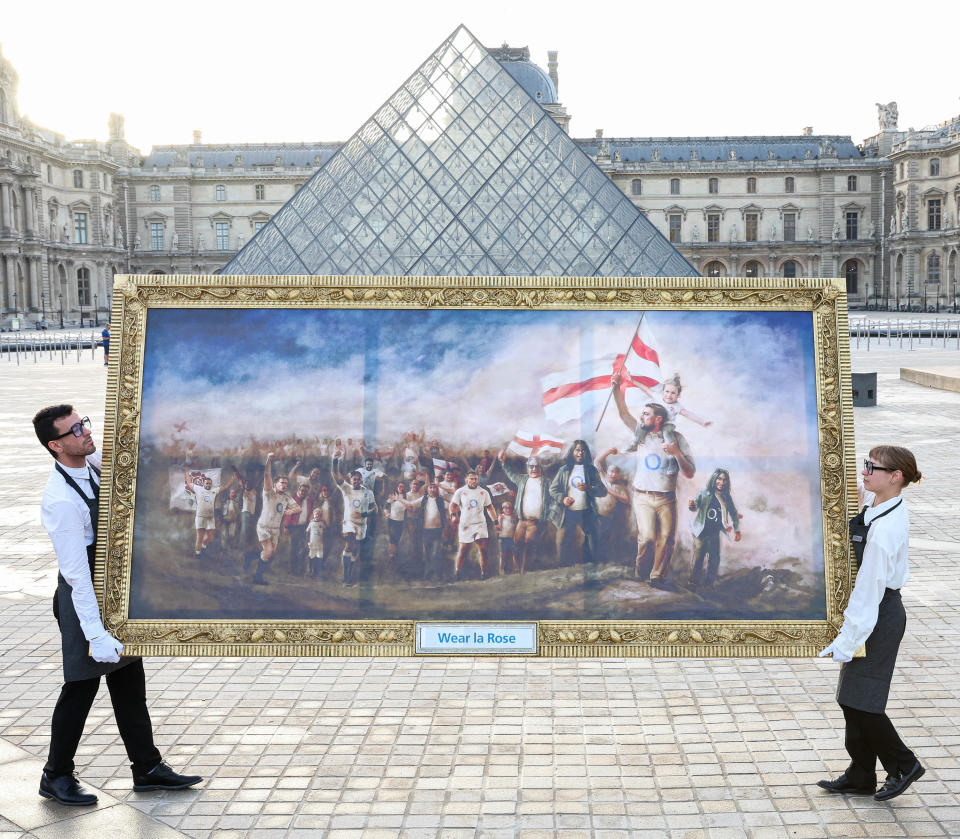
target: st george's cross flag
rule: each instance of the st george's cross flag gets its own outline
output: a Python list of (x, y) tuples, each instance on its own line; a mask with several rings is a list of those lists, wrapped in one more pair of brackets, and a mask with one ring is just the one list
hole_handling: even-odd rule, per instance
[(527, 431), (519, 430), (506, 449), (523, 457), (541, 456), (546, 454), (559, 455), (563, 448), (564, 441), (554, 436)]
[(549, 374), (541, 378), (543, 406), (546, 418), (560, 424), (580, 419), (598, 405), (597, 398), (602, 402), (604, 395), (594, 393), (610, 391), (612, 374), (618, 372), (622, 373), (621, 390), (625, 395), (628, 388), (635, 388), (641, 384), (652, 388), (660, 382), (659, 356), (655, 348), (655, 340), (644, 318), (634, 334), (627, 353), (602, 355), (559, 373)]

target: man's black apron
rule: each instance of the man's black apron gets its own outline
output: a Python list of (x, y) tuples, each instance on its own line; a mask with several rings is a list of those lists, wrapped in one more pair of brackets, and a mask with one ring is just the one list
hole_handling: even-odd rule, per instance
[[(877, 622), (866, 642), (866, 656), (842, 664), (835, 700), (841, 705), (872, 713), (884, 713), (900, 643), (905, 630), (906, 617), (899, 590), (887, 588), (879, 605)], [(870, 525), (865, 523), (866, 505), (857, 516), (850, 520), (849, 529), (858, 571), (862, 560)], [(875, 517), (873, 521), (890, 513), (900, 505), (901, 501), (894, 506)]]
[[(89, 654), (89, 643), (83, 633), (72, 599), (72, 588), (58, 572), (58, 587), (53, 599), (53, 613), (58, 622), (61, 634), (64, 681), (69, 682), (85, 680), (105, 675), (134, 662), (136, 658), (124, 658), (118, 663), (97, 663)], [(92, 581), (94, 569), (97, 535), (99, 500), (99, 485), (91, 478), (91, 486), (95, 497), (89, 499), (76, 483), (58, 463), (56, 467), (68, 485), (83, 499), (89, 510), (95, 540), (86, 548), (89, 567)], [(99, 471), (88, 466), (99, 478)]]

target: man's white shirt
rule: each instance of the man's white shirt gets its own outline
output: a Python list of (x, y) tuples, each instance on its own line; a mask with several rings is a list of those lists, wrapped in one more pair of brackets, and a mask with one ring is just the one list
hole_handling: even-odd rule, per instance
[[(105, 633), (93, 587), (86, 549), (95, 539), (89, 508), (54, 466), (44, 491), (41, 507), (41, 521), (50, 536), (57, 558), (60, 573), (72, 589), (72, 600), (85, 638), (89, 640)], [(94, 497), (90, 479), (99, 484), (96, 474), (88, 467), (73, 468), (60, 465), (90, 499)], [(102, 454), (99, 450), (86, 459), (89, 465), (100, 470)]]
[[(863, 645), (876, 626), (880, 602), (886, 589), (900, 589), (910, 578), (908, 561), (909, 513), (901, 494), (880, 504), (866, 508), (864, 519), (866, 524), (871, 524), (854, 588), (845, 611), (843, 627), (833, 643), (841, 652), (851, 657), (858, 648)], [(883, 513), (892, 509), (887, 515), (877, 518)], [(872, 496), (866, 493), (865, 499)]]

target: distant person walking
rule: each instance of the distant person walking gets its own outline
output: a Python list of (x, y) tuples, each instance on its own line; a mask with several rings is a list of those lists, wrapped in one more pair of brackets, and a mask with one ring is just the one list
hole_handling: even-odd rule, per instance
[(104, 366), (108, 366), (109, 360), (110, 338), (110, 327), (108, 323), (102, 331), (101, 334), (104, 362)]
[[(856, 582), (845, 611), (843, 627), (837, 637), (820, 655), (833, 655), (833, 660), (842, 663), (836, 698), (844, 714), (846, 727), (845, 746), (852, 762), (836, 780), (820, 780), (817, 785), (833, 793), (872, 795), (878, 801), (889, 800), (903, 793), (926, 772), (912, 751), (904, 745), (885, 711), (900, 642), (905, 631), (906, 617), (899, 590), (909, 578), (908, 556), (909, 512), (901, 494), (904, 487), (921, 479), (914, 455), (904, 447), (884, 445), (872, 448), (862, 470), (861, 512), (849, 522), (851, 539), (858, 567)], [(876, 762), (878, 757), (887, 774), (887, 780), (877, 792)], [(855, 651), (865, 643), (866, 656), (854, 659)]]

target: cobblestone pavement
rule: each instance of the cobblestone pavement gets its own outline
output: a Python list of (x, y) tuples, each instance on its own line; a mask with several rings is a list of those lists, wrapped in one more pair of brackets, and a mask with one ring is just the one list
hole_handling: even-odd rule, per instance
[(955, 476), (960, 468), (960, 396), (899, 381), (899, 366), (958, 364), (957, 351), (875, 348), (854, 351), (853, 370), (879, 372), (879, 407), (855, 411), (859, 458), (873, 442), (896, 441), (913, 448), (927, 479), (910, 490), (913, 578), (904, 591), (909, 620), (888, 711), (929, 771), (908, 793), (888, 804), (823, 794), (812, 783), (843, 770), (842, 717), (833, 700), (837, 666), (828, 660), (624, 659), (148, 659), (150, 703), (160, 746), (173, 766), (208, 777), (201, 789), (178, 793), (135, 793), (104, 689), (95, 704), (78, 757), (81, 779), (102, 791), (101, 807), (78, 814), (37, 798), (35, 790), (60, 677), (58, 638), (49, 607), (56, 563), (38, 519), (39, 498), (50, 464), (28, 426), (33, 411), (50, 401), (70, 400), (102, 427), (105, 378), (101, 358), (14, 364), (0, 356), (0, 439), (10, 446), (0, 468), (0, 614), (4, 631), (0, 648), (0, 837), (140, 836), (247, 837), (669, 837), (673, 839), (779, 839), (789, 837), (960, 836), (960, 667), (958, 659), (960, 561)]

